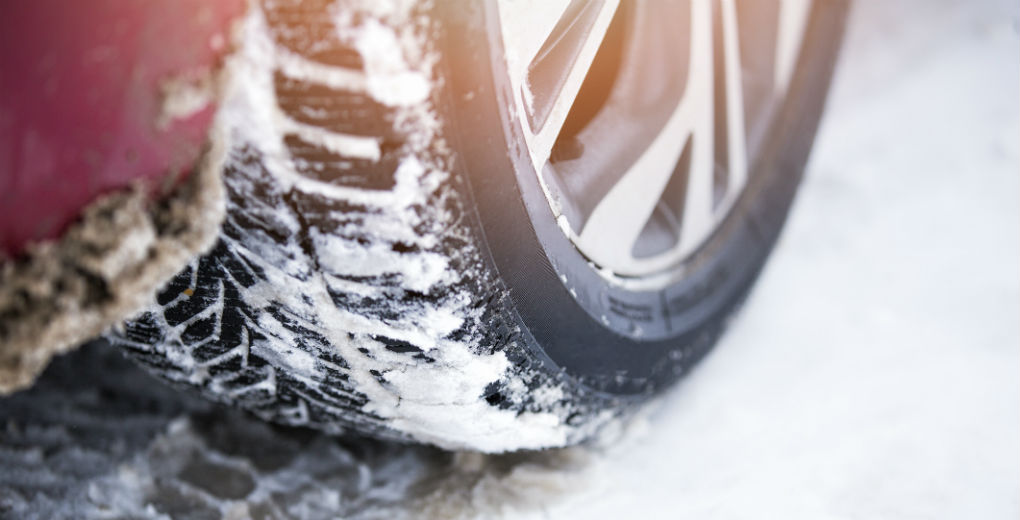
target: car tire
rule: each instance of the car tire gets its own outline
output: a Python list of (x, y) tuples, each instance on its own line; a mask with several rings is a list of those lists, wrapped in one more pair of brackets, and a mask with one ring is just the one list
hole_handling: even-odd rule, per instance
[[(782, 96), (775, 96), (747, 161), (746, 182), (737, 193), (723, 195), (725, 209), (696, 245), (647, 240), (668, 256), (653, 270), (634, 267), (655, 263), (622, 254), (618, 270), (599, 263), (598, 254), (616, 255), (599, 241), (581, 243), (563, 202), (529, 149), (528, 125), (536, 119), (513, 76), (502, 4), (438, 2), (432, 9), (388, 3), (265, 1), (248, 13), (239, 46), (229, 66), (231, 80), (216, 124), (228, 141), (224, 173), (228, 212), (217, 244), (167, 284), (152, 307), (109, 338), (158, 375), (273, 421), (325, 430), (492, 452), (562, 446), (586, 440), (670, 386), (709, 351), (748, 292), (774, 244), (800, 181), (833, 69), (846, 9), (843, 2), (815, 2), (806, 14), (800, 51)], [(719, 25), (734, 2), (694, 2)], [(606, 32), (642, 14), (626, 3), (603, 25)], [(594, 3), (572, 2), (573, 18), (553, 29), (569, 34)], [(584, 128), (603, 113), (601, 108), (571, 124)], [(532, 64), (531, 87), (540, 83), (541, 68)], [(592, 99), (614, 99), (612, 91)]]

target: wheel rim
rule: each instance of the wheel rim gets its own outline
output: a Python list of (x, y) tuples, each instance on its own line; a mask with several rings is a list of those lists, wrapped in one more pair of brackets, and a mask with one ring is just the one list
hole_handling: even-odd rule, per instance
[(564, 0), (498, 2), (499, 15), (514, 108), (531, 163), (562, 232), (603, 277), (612, 282), (660, 286), (673, 282), (675, 273), (724, 220), (745, 186), (750, 162), (778, 104), (785, 93), (804, 32), (811, 0), (650, 2)]

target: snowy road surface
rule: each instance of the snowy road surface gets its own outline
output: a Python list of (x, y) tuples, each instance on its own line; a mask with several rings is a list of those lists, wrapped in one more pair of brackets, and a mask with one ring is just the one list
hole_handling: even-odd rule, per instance
[(98, 345), (59, 360), (36, 388), (0, 402), (0, 517), (333, 518), (501, 517), (570, 519), (689, 518), (873, 519), (880, 518), (1016, 519), (1020, 514), (1020, 84), (1020, 9), (1014, 0), (860, 0), (855, 9), (842, 65), (802, 192), (775, 255), (744, 310), (713, 355), (613, 445), (493, 457), (326, 436), (264, 425), (241, 414), (170, 391)]
[(1020, 8), (1015, 1), (861, 0), (855, 9), (835, 87), (799, 199), (778, 248), (741, 316), (711, 355), (650, 419), (646, 431), (599, 463), (601, 482), (548, 509), (548, 518), (730, 518), (909, 518), (1014, 519), (1020, 517), (1020, 127)]

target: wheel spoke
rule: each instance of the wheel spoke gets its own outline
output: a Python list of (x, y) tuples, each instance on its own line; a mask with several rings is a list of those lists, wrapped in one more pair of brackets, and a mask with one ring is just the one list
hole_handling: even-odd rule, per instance
[(498, 3), (514, 105), (529, 157), (556, 217), (575, 246), (596, 265), (623, 276), (638, 277), (671, 269), (703, 245), (734, 205), (748, 182), (750, 157), (757, 151), (791, 83), (813, 0), (694, 0), (640, 4), (620, 8), (618, 0), (508, 0)]
[(811, 0), (780, 0), (779, 23), (775, 62), (776, 68), (774, 76), (775, 80), (775, 92), (781, 95), (785, 93), (794, 70), (799, 52), (811, 6)]
[(532, 158), (537, 167), (544, 165), (548, 157), (578, 93), (618, 6), (620, 0), (601, 0), (595, 1), (573, 0), (528, 67), (526, 81), (519, 89), (528, 113)]
[(559, 21), (564, 15), (566, 9), (572, 0), (514, 0), (497, 2), (502, 34), (511, 83), (518, 86), (525, 81), (528, 67)]
[(734, 0), (721, 0), (721, 13), (724, 63), (725, 71), (725, 95), (727, 124), (727, 171), (726, 194), (723, 200), (723, 205), (729, 203), (732, 198), (741, 191), (746, 181), (747, 173), (745, 119), (742, 72), (740, 50), (739, 34)]
[(712, 123), (712, 21), (711, 6), (708, 0), (693, 0), (691, 4), (691, 31), (690, 62), (687, 87), (678, 107), (661, 132), (636, 162), (619, 180), (594, 209), (578, 238), (578, 246), (601, 265), (620, 265), (634, 262), (631, 252), (635, 243), (670, 179), (688, 138), (692, 138), (691, 159), (683, 217), (683, 234), (687, 234), (688, 222), (698, 222), (711, 228), (712, 212), (712, 172), (713, 150)]

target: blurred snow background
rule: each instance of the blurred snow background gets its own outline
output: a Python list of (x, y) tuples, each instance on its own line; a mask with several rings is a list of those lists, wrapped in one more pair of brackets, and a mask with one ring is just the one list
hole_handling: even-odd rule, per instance
[(97, 345), (58, 361), (37, 387), (0, 403), (0, 518), (81, 518), (428, 518), (765, 518), (804, 519), (901, 518), (1016, 519), (1020, 514), (1020, 7), (1014, 0), (860, 0), (855, 6), (841, 67), (802, 191), (780, 245), (743, 312), (718, 347), (688, 379), (630, 427), (617, 443), (493, 458), (355, 439), (340, 439), (262, 424), (245, 416), (171, 391)]

